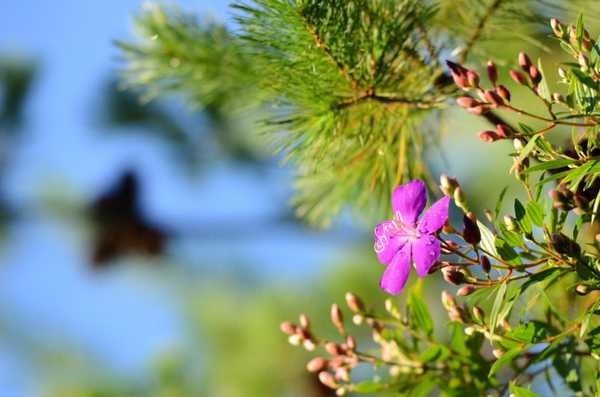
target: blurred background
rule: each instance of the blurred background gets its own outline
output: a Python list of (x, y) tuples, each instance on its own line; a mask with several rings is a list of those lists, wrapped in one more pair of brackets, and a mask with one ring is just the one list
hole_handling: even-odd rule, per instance
[[(307, 356), (288, 345), (277, 324), (304, 311), (324, 333), (333, 331), (326, 321), (329, 305), (350, 289), (372, 302), (382, 302), (385, 296), (377, 287), (382, 268), (374, 261), (369, 225), (359, 223), (346, 214), (329, 230), (313, 230), (295, 218), (289, 205), (293, 168), (281, 165), (252, 135), (252, 124), (241, 119), (234, 125), (209, 109), (202, 112), (192, 111), (179, 99), (141, 104), (136, 93), (118, 90), (118, 72), (123, 63), (112, 40), (132, 38), (131, 19), (143, 3), (137, 0), (74, 1), (0, 1), (0, 397), (58, 396), (214, 396), (331, 396), (303, 369)], [(493, 206), (492, 198), (511, 181), (507, 174), (509, 144), (488, 146), (473, 138), (481, 126), (476, 118), (452, 112), (444, 126), (441, 148), (430, 148), (430, 162), (434, 171), (457, 175), (474, 203)], [(176, 5), (200, 15), (231, 23), (227, 0), (176, 0)], [(431, 300), (438, 300), (440, 288), (428, 288)], [(483, 174), (497, 183), (482, 185)], [(234, 133), (244, 127), (246, 134)]]

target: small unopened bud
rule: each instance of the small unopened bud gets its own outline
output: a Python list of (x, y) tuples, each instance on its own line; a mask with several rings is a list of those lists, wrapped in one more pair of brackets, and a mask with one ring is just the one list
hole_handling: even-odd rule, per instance
[(532, 64), (530, 59), (528, 55), (524, 52), (520, 52), (518, 55), (518, 63), (524, 72), (528, 73)]
[(311, 339), (304, 339), (302, 342), (302, 344), (305, 350), (310, 351), (314, 351), (316, 348), (316, 346), (313, 340)]
[(504, 103), (503, 99), (494, 91), (490, 90), (486, 90), (484, 93), (484, 96), (487, 102), (488, 102), (494, 107), (502, 106)]
[(554, 34), (559, 38), (563, 38), (564, 34), (564, 30), (559, 20), (555, 18), (551, 18), (550, 23), (552, 29)]
[(496, 66), (492, 61), (488, 61), (486, 67), (487, 65), (487, 71), (488, 77), (491, 83), (492, 83), (495, 87), (498, 76), (498, 74)]
[(569, 39), (570, 43), (574, 46), (575, 46), (578, 44), (577, 35), (577, 30), (575, 26), (574, 25), (570, 25), (568, 29)]
[(489, 110), (490, 109), (486, 106), (482, 105), (479, 105), (467, 108), (466, 107), (466, 111), (472, 114), (477, 115), (481, 115)]
[(458, 186), (454, 191), (453, 198), (455, 202), (456, 205), (460, 208), (466, 211), (467, 211), (467, 207), (466, 198), (460, 186)]
[(398, 307), (392, 299), (389, 298), (385, 300), (384, 305), (384, 306), (386, 310), (392, 317), (396, 318), (400, 318), (402, 316)]
[(585, 54), (581, 53), (579, 53), (578, 58), (578, 62), (581, 67), (582, 70), (585, 71), (589, 68), (589, 63), (588, 59)]
[(498, 135), (495, 131), (485, 130), (486, 131), (481, 131), (479, 134), (479, 138), (483, 141), (487, 143), (492, 143), (498, 140), (502, 139), (502, 137)]
[(364, 321), (364, 317), (363, 316), (359, 314), (356, 314), (352, 316), (352, 320), (353, 324), (357, 325), (361, 325), (363, 322)]
[(504, 223), (508, 231), (517, 231), (518, 229), (518, 225), (514, 217), (513, 217), (509, 215), (505, 215), (503, 219), (504, 221)]
[(498, 85), (496, 88), (496, 92), (500, 97), (508, 102), (510, 102), (511, 98), (511, 95), (509, 90), (503, 85)]
[(364, 305), (362, 301), (359, 297), (354, 294), (348, 291), (345, 295), (346, 304), (353, 313), (360, 313), (364, 312)]
[(527, 82), (522, 74), (517, 71), (513, 70), (512, 69), (509, 73), (512, 79), (517, 83), (521, 85), (527, 85)]
[(463, 316), (463, 312), (462, 308), (456, 306), (448, 310), (448, 315), (451, 321), (457, 321), (463, 323), (464, 321)]
[(332, 356), (337, 356), (341, 354), (342, 354), (342, 352), (340, 348), (336, 343), (332, 342), (327, 342), (325, 345), (325, 350)]
[(444, 280), (449, 283), (455, 285), (460, 285), (464, 283), (465, 279), (465, 275), (458, 266), (448, 266), (441, 269)]
[(441, 295), (441, 300), (443, 305), (446, 310), (450, 310), (452, 308), (456, 306), (456, 302), (453, 296), (446, 291), (444, 290)]
[(532, 81), (534, 85), (538, 85), (541, 81), (542, 80), (542, 76), (538, 68), (532, 65), (531, 65), (529, 69), (529, 76)]
[(590, 292), (590, 290), (588, 286), (584, 284), (578, 284), (575, 288), (575, 292), (578, 294), (583, 296), (586, 295)]
[(334, 303), (331, 307), (330, 316), (330, 317), (332, 324), (336, 327), (340, 334), (344, 335), (345, 333), (345, 329), (343, 321), (343, 316), (342, 312), (337, 304)]
[(463, 227), (464, 225), (463, 233), (463, 237), (466, 242), (476, 246), (481, 240), (481, 236), (479, 228), (477, 224), (477, 220), (475, 215), (472, 211), (463, 216)]
[(464, 329), (464, 333), (468, 336), (472, 336), (476, 331), (474, 327), (467, 327)]
[(350, 380), (350, 378), (348, 370), (345, 367), (341, 367), (337, 369), (335, 375), (335, 379), (339, 381), (349, 382)]
[(288, 321), (285, 321), (280, 324), (280, 330), (284, 333), (290, 335), (292, 335), (296, 333), (297, 328), (292, 323)]
[(456, 99), (457, 104), (461, 107), (465, 108), (469, 108), (475, 106), (479, 104), (480, 103), (473, 98), (469, 96), (463, 96)]
[(558, 70), (559, 77), (561, 77), (561, 79), (566, 79), (567, 75), (567, 73), (564, 68), (559, 67)]
[(494, 216), (491, 210), (487, 208), (484, 209), (484, 213), (486, 217), (486, 218), (489, 222), (493, 222), (494, 220)]
[(350, 335), (346, 337), (346, 345), (349, 350), (352, 351), (356, 348), (356, 343), (355, 339), (351, 336)]
[(309, 329), (310, 327), (310, 321), (307, 315), (305, 314), (300, 314), (299, 319), (300, 326), (305, 329)]
[(347, 391), (348, 390), (344, 387), (341, 387), (336, 390), (336, 396), (341, 397), (345, 395), (346, 395)]
[(326, 386), (332, 389), (336, 389), (338, 386), (337, 382), (335, 380), (333, 375), (328, 372), (324, 371), (321, 371), (318, 375), (318, 377), (321, 383)]
[(505, 353), (503, 350), (499, 349), (494, 349), (492, 352), (492, 353), (496, 359), (498, 359), (502, 357)]
[(564, 103), (565, 101), (564, 97), (559, 93), (556, 92), (552, 94), (552, 98), (554, 102), (559, 103)]
[(503, 124), (497, 124), (496, 127), (496, 134), (502, 138), (508, 138), (512, 137), (513, 133), (513, 131), (507, 125)]
[(323, 370), (327, 367), (328, 363), (324, 358), (320, 357), (315, 357), (307, 363), (306, 367), (309, 372), (313, 372), (314, 373), (319, 372)]
[(600, 243), (600, 234), (596, 234), (595, 237), (596, 242)]
[(484, 318), (484, 313), (482, 309), (478, 306), (473, 306), (472, 311), (473, 317), (477, 322), (482, 323)]
[(470, 86), (474, 88), (480, 87), (479, 86), (480, 79), (477, 72), (470, 70), (468, 70), (467, 73), (467, 80)]
[(457, 296), (467, 296), (473, 293), (476, 289), (476, 287), (472, 285), (468, 285), (458, 289), (457, 294)]
[(458, 183), (455, 178), (451, 178), (446, 175), (447, 174), (443, 174), (441, 175), (440, 176), (440, 187), (442, 191), (443, 192), (448, 196), (452, 196), (454, 193), (455, 189), (459, 186)]
[(491, 264), (489, 258), (485, 255), (481, 255), (480, 258), (480, 264), (482, 269), (485, 273), (489, 273), (491, 269)]
[(469, 89), (469, 85), (467, 77), (467, 70), (460, 65), (450, 61), (446, 61), (447, 64), (451, 72), (451, 75), (456, 85), (465, 90)]
[(291, 335), (288, 337), (288, 341), (291, 345), (298, 346), (302, 343), (302, 339), (301, 335), (297, 334), (293, 334), (295, 335)]
[(513, 141), (513, 146), (516, 151), (519, 152), (523, 149), (525, 145), (524, 145), (523, 141), (517, 138), (516, 137)]

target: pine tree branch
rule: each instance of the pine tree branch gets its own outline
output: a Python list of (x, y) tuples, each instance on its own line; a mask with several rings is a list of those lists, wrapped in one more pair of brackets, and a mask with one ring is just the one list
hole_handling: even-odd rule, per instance
[(468, 57), (469, 53), (475, 44), (476, 44), (484, 29), (486, 24), (496, 10), (497, 11), (501, 4), (503, 0), (494, 0), (488, 7), (475, 29), (467, 41), (464, 50), (463, 50), (459, 59), (459, 63), (464, 63)]
[(323, 41), (317, 31), (316, 27), (312, 25), (306, 16), (300, 12), (298, 13), (304, 24), (306, 28), (313, 40), (316, 47), (320, 49), (326, 54), (328, 59), (335, 65), (340, 73), (349, 83), (352, 89), (352, 90), (356, 91), (358, 88), (358, 83), (348, 72), (346, 68), (334, 55), (330, 49)]

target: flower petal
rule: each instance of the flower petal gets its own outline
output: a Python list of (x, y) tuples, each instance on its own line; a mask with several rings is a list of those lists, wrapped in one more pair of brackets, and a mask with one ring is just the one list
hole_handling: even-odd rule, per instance
[(419, 223), (418, 227), (418, 231), (422, 233), (434, 233), (441, 229), (446, 222), (448, 218), (448, 214), (449, 198), (444, 196), (443, 198), (434, 203), (424, 214)]
[(412, 243), (412, 257), (415, 269), (419, 277), (423, 277), (427, 275), (429, 270), (438, 259), (440, 255), (440, 244), (436, 237), (430, 234), (428, 234), (421, 237)]
[(395, 188), (392, 194), (392, 207), (395, 216), (399, 218), (405, 223), (409, 225), (414, 226), (418, 217), (425, 206), (427, 198), (426, 186), (421, 180), (413, 180), (405, 184)]
[(402, 236), (394, 235), (394, 232), (397, 228), (395, 224), (391, 221), (384, 221), (376, 226), (374, 230), (374, 249), (377, 255), (379, 261), (383, 264), (389, 264), (394, 256), (406, 243), (406, 238)]
[(410, 260), (411, 244), (405, 244), (401, 250), (397, 252), (386, 269), (380, 281), (380, 287), (387, 292), (394, 295), (400, 293), (407, 281), (410, 270)]

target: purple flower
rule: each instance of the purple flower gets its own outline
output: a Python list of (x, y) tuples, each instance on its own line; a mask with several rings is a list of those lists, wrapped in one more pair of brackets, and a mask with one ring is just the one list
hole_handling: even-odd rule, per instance
[(387, 266), (379, 285), (382, 289), (391, 294), (399, 294), (409, 277), (411, 258), (418, 276), (423, 278), (440, 256), (440, 244), (435, 235), (447, 221), (448, 213), (449, 198), (445, 197), (434, 203), (424, 214), (420, 220), (417, 219), (426, 205), (427, 195), (425, 184), (419, 180), (413, 180), (394, 189), (391, 200), (394, 218), (377, 225), (374, 231), (374, 248), (380, 262)]

